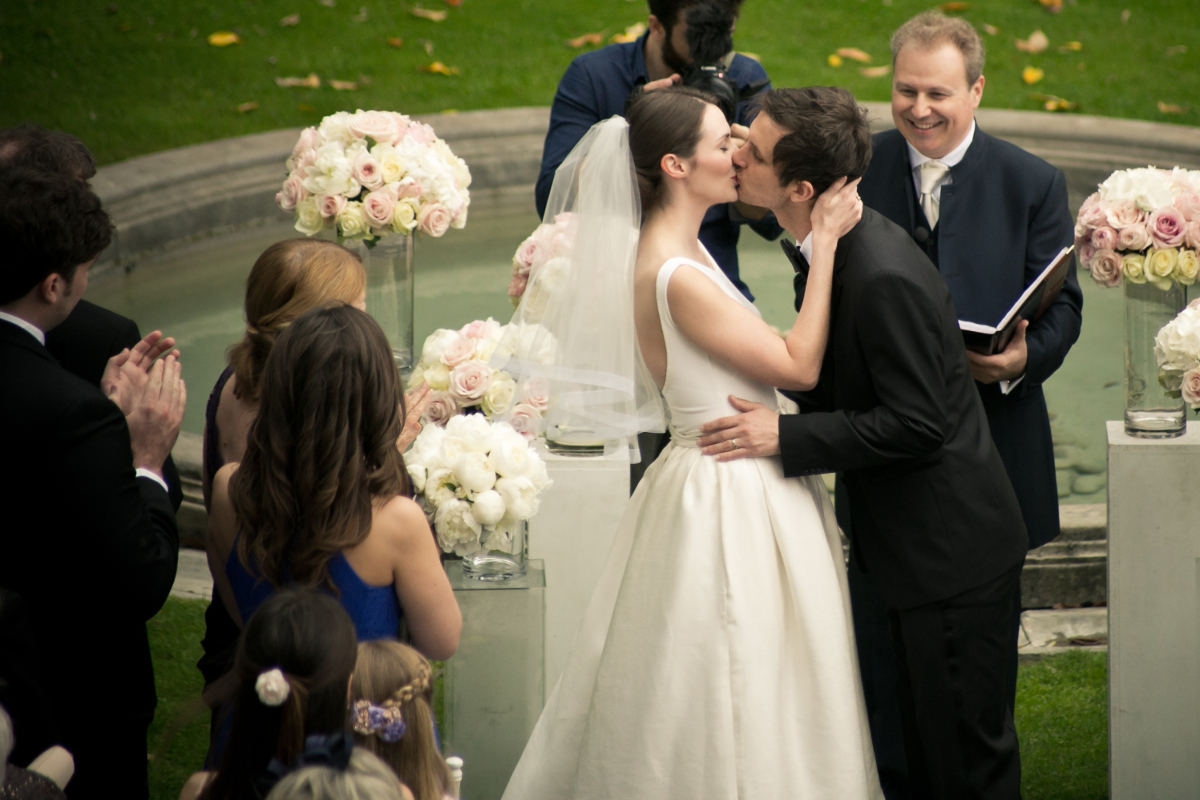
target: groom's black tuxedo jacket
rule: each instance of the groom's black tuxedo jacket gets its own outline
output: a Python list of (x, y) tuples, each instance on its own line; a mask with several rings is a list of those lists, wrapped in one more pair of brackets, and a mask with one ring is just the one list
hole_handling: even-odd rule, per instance
[[(1073, 240), (1073, 227), (1063, 172), (1041, 159), (978, 128), (961, 162), (950, 170), (954, 183), (943, 187), (940, 220), (931, 235), (917, 198), (905, 139), (894, 129), (874, 136), (873, 157), (859, 189), (864, 202), (917, 238), (947, 284), (960, 318), (993, 326), (1059, 251)], [(1019, 499), (1032, 547), (1043, 545), (1059, 534), (1059, 507), (1052, 438), (1042, 385), (1059, 367), (1080, 333), (1083, 299), (1073, 263), (1059, 297), (1027, 331), (1028, 356), (1023, 380), (1007, 396), (1001, 393), (998, 384), (977, 384), (986, 411), (991, 432)]]
[[(114, 715), (144, 717), (153, 712), (156, 700), (145, 622), (163, 606), (175, 578), (179, 539), (168, 492), (151, 479), (135, 477), (128, 426), (119, 409), (94, 386), (66, 370), (26, 330), (0, 320), (0, 440), (3, 444), (0, 482), (0, 586), (22, 595), (29, 615), (44, 687), (54, 707), (42, 711), (61, 725), (62, 741), (74, 750), (107, 735), (104, 722)], [(86, 723), (80, 715), (100, 720), (99, 727)]]
[[(779, 430), (784, 472), (789, 476), (836, 471), (842, 473), (849, 499), (853, 555), (891, 607), (902, 609), (946, 599), (994, 578), (1024, 559), (1028, 541), (1019, 506), (989, 432), (983, 406), (970, 373), (953, 302), (942, 277), (906, 232), (868, 207), (858, 225), (839, 241), (836, 253), (829, 341), (816, 389), (792, 395), (803, 413), (780, 416)], [(796, 275), (797, 308), (803, 296), (804, 274)]]

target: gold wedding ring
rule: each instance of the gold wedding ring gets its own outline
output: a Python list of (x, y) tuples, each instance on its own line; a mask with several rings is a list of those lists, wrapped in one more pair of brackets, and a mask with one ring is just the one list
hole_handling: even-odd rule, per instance
[(732, 439), (731, 438), (731, 443), (733, 451), (738, 449), (737, 441), (736, 443), (736, 438)]

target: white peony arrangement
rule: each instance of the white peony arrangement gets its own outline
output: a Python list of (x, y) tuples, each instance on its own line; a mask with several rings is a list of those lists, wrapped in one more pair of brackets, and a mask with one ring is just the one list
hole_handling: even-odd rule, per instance
[(468, 167), (428, 125), (395, 112), (358, 110), (354, 113), (339, 112), (324, 118), (318, 127), (305, 128), (286, 164), (289, 173), (275, 199), (281, 210), (295, 212), (297, 230), (310, 237), (323, 229), (335, 229), (342, 239), (364, 239), (370, 242), (393, 233), (409, 235), (414, 229), (438, 238), (450, 228), (462, 228), (466, 225), (471, 177)]
[(1075, 244), (1080, 265), (1091, 272), (1093, 279), (1102, 286), (1117, 287), (1123, 282), (1153, 285), (1165, 291), (1176, 282), (1186, 287), (1194, 284), (1200, 269), (1200, 171), (1179, 168), (1165, 170), (1148, 167), (1115, 171), (1082, 205), (1077, 218)]
[(502, 420), (526, 438), (536, 438), (549, 403), (549, 386), (542, 378), (528, 378), (520, 386), (508, 372), (492, 368), (488, 362), (495, 353), (548, 365), (554, 362), (555, 341), (540, 325), (516, 323), (502, 326), (492, 318), (472, 322), (460, 329), (437, 329), (425, 340), (421, 356), (409, 379), (409, 388), (418, 387), (423, 381), (430, 385), (432, 400), (421, 421), (443, 426), (459, 414), (480, 412), (489, 420)]
[[(575, 230), (573, 212), (564, 212), (555, 216), (553, 223), (541, 223), (530, 236), (520, 244), (512, 259), (512, 274), (508, 294), (515, 308), (519, 305), (528, 288), (532, 287), (534, 295), (554, 282), (565, 267), (574, 241)], [(531, 294), (531, 301), (535, 299)]]
[(484, 551), (514, 552), (514, 536), (522, 525), (538, 512), (540, 493), (551, 484), (545, 465), (523, 436), (505, 422), (489, 422), (482, 414), (454, 416), (444, 426), (426, 424), (404, 457), (417, 499), (431, 521), (442, 551), (468, 556)]
[(1172, 396), (1180, 396), (1195, 410), (1200, 410), (1200, 299), (1192, 302), (1157, 333), (1154, 350), (1160, 371), (1159, 380)]

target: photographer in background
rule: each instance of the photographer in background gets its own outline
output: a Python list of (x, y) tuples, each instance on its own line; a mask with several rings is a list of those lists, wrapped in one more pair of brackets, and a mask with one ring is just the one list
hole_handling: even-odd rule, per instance
[[(610, 45), (574, 59), (560, 82), (553, 103), (536, 190), (538, 215), (544, 215), (556, 169), (591, 126), (614, 115), (623, 115), (630, 93), (639, 88), (649, 91), (682, 82), (707, 91), (720, 90), (719, 78), (696, 69), (703, 62), (717, 67), (738, 89), (741, 101), (770, 87), (769, 79), (759, 63), (732, 51), (731, 33), (743, 0), (649, 0), (648, 31), (635, 42)], [(746, 223), (767, 240), (776, 239), (783, 231), (764, 210), (730, 204), (713, 206), (704, 219), (699, 238), (720, 267), (744, 295), (753, 301), (752, 293), (739, 276), (737, 246), (740, 225)], [(747, 103), (737, 103), (730, 121), (748, 125), (754, 114)], [(718, 60), (704, 53), (715, 45), (723, 56)], [(714, 32), (710, 27), (725, 22)]]

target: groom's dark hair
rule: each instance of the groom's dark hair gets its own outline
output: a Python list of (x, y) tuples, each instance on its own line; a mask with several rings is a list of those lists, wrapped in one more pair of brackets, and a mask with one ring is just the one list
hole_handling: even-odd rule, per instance
[(844, 176), (852, 180), (862, 176), (871, 162), (872, 142), (866, 110), (859, 106), (850, 91), (837, 87), (808, 87), (800, 89), (776, 89), (761, 95), (761, 111), (787, 132), (775, 145), (771, 159), (782, 186), (786, 186), (797, 180), (810, 182), (818, 196), (835, 181)]

